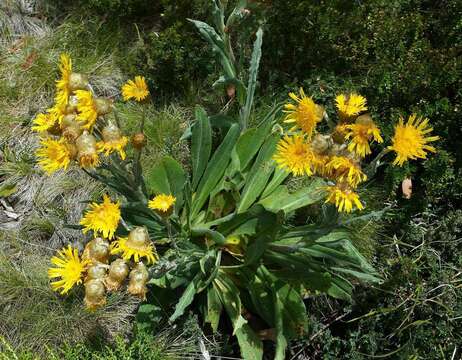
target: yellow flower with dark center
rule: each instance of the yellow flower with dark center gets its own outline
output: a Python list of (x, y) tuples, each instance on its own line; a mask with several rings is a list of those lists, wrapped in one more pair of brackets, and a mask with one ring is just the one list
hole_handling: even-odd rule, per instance
[(273, 156), (273, 160), (277, 163), (278, 167), (292, 173), (296, 176), (306, 175), (310, 176), (313, 175), (315, 169), (321, 159), (316, 155), (311, 146), (302, 136), (297, 135), (293, 136), (284, 136), (284, 138), (280, 140), (277, 146), (276, 152)]
[(351, 117), (359, 115), (362, 112), (367, 110), (366, 102), (366, 98), (362, 96), (355, 93), (351, 93), (347, 95), (343, 94), (338, 95), (335, 100), (337, 108), (341, 116), (346, 117)]
[(425, 160), (427, 153), (425, 151), (436, 152), (436, 149), (428, 143), (438, 140), (439, 136), (428, 136), (429, 133), (433, 131), (433, 128), (428, 125), (429, 120), (426, 118), (417, 117), (416, 113), (409, 116), (408, 123), (404, 124), (404, 120), (401, 116), (399, 122), (395, 127), (395, 133), (392, 139), (392, 145), (387, 148), (394, 151), (398, 154), (392, 165), (402, 166), (407, 160), (420, 158)]
[(153, 199), (148, 202), (148, 207), (154, 210), (157, 210), (161, 212), (166, 213), (171, 209), (174, 204), (176, 200), (176, 199), (173, 195), (161, 194), (156, 196)]
[(44, 114), (42, 113), (38, 114), (33, 121), (33, 126), (30, 128), (34, 131), (41, 132), (45, 132), (54, 128), (57, 124), (57, 120), (56, 116), (52, 113), (49, 112)]
[(73, 286), (82, 282), (82, 277), (88, 263), (88, 261), (82, 261), (79, 256), (77, 249), (73, 248), (69, 244), (68, 248), (64, 248), (58, 252), (57, 256), (51, 257), (51, 263), (56, 266), (48, 268), (48, 278), (53, 279), (60, 278), (52, 282), (51, 281), (51, 286), (54, 291), (58, 291), (61, 289), (60, 294), (66, 294)]
[(150, 240), (146, 228), (142, 227), (137, 227), (131, 231), (127, 237), (120, 237), (111, 244), (111, 254), (121, 254), (123, 259), (129, 261), (132, 257), (135, 262), (139, 262), (142, 258), (146, 258), (148, 263), (153, 263), (158, 260), (158, 256), (153, 244)]
[(38, 158), (38, 163), (49, 175), (60, 169), (67, 169), (71, 159), (71, 152), (64, 139), (56, 140), (48, 138), (40, 140), (40, 147), (36, 150), (36, 155)]
[(375, 141), (379, 143), (383, 143), (383, 140), (380, 133), (380, 129), (372, 122), (366, 123), (358, 123), (346, 125), (342, 125), (338, 126), (339, 130), (345, 132), (345, 139), (350, 140), (348, 147), (349, 151), (354, 153), (361, 157), (365, 157), (367, 155), (371, 153), (369, 142), (371, 141)]
[(83, 232), (85, 233), (91, 230), (96, 234), (100, 234), (104, 237), (109, 239), (113, 238), (115, 232), (121, 217), (120, 202), (113, 203), (106, 193), (103, 197), (103, 202), (100, 204), (94, 202), (90, 204), (90, 208), (81, 219), (80, 224), (84, 227)]
[(97, 118), (98, 118), (97, 105), (93, 96), (91, 92), (86, 90), (76, 90), (75, 94), (77, 98), (77, 109), (79, 113), (76, 118), (78, 121), (82, 122), (82, 128), (90, 130), (96, 122)]
[(350, 213), (353, 209), (355, 207), (360, 210), (364, 209), (364, 207), (360, 201), (358, 194), (351, 189), (347, 186), (343, 185), (336, 185), (332, 186), (328, 186), (324, 189), (328, 192), (328, 196), (325, 203), (330, 203), (335, 204), (339, 212), (343, 212)]
[(284, 112), (287, 113), (284, 122), (287, 123), (294, 123), (294, 126), (290, 129), (293, 130), (300, 128), (310, 139), (316, 129), (317, 124), (322, 120), (324, 114), (324, 110), (322, 106), (316, 104), (311, 97), (306, 96), (302, 88), (300, 88), (300, 95), (298, 96), (294, 93), (289, 93), (290, 98), (292, 98), (297, 104), (290, 103), (286, 104)]
[(60, 106), (65, 106), (68, 104), (70, 93), (71, 93), (69, 85), (71, 75), (72, 71), (72, 60), (68, 54), (61, 54), (60, 59), (59, 69), (61, 74), (61, 78), (56, 81), (56, 89), (57, 91), (55, 97), (55, 103)]
[(346, 157), (340, 156), (333, 156), (330, 160), (326, 165), (327, 170), (337, 181), (342, 182), (346, 182), (353, 187), (355, 187), (360, 183), (366, 180), (367, 178), (366, 174), (363, 173), (360, 167), (357, 163)]
[(106, 156), (109, 156), (112, 152), (117, 151), (119, 154), (122, 160), (125, 160), (126, 154), (124, 149), (128, 143), (128, 139), (126, 136), (122, 136), (120, 129), (114, 124), (110, 123), (110, 124), (103, 128), (102, 133), (103, 141), (97, 142), (97, 148), (98, 152), (104, 152)]
[(139, 102), (145, 99), (149, 95), (149, 91), (144, 77), (140, 76), (136, 76), (134, 80), (130, 80), (125, 84), (123, 85), (122, 90), (122, 94), (125, 101), (132, 99), (132, 98)]

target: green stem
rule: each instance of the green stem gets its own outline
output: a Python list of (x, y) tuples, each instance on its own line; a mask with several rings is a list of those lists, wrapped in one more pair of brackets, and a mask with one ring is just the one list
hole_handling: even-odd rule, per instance
[(370, 178), (374, 176), (377, 170), (377, 169), (380, 165), (380, 161), (384, 156), (390, 152), (391, 152), (391, 150), (387, 148), (384, 148), (369, 165), (366, 170), (366, 175)]

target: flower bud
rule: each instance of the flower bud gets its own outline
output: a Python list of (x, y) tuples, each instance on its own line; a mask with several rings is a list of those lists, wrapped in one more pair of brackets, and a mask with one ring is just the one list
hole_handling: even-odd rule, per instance
[(107, 264), (108, 262), (110, 253), (109, 248), (109, 243), (107, 240), (98, 237), (89, 242), (85, 247), (83, 255), (83, 258), (89, 260), (94, 263), (102, 263)]
[(76, 96), (70, 96), (69, 99), (69, 101), (66, 107), (64, 112), (67, 114), (73, 114), (77, 112), (77, 108), (78, 100)]
[(79, 124), (76, 120), (76, 115), (72, 114), (68, 114), (66, 115), (65, 115), (62, 122), (61, 126), (62, 130), (63, 128), (62, 135), (67, 141), (72, 143), (82, 134), (82, 130)]
[(76, 143), (78, 151), (78, 160), (81, 167), (85, 168), (90, 167), (94, 167), (99, 165), (99, 159), (97, 153), (96, 144), (96, 140), (94, 136), (90, 134), (85, 130), (82, 135), (77, 138)]
[(374, 123), (370, 115), (371, 114), (363, 114), (356, 119), (355, 123), (358, 124), (367, 125), (374, 124)]
[(107, 269), (105, 268), (108, 267), (99, 263), (94, 263), (93, 265), (89, 267), (87, 271), (87, 275), (85, 279), (85, 282), (96, 279), (103, 280), (106, 276)]
[(78, 73), (71, 73), (69, 80), (69, 87), (71, 91), (79, 90), (83, 90), (87, 89), (88, 85), (88, 78), (86, 75)]
[(105, 280), (106, 289), (109, 291), (115, 291), (119, 289), (122, 283), (128, 275), (129, 271), (128, 265), (126, 263), (123, 259), (117, 259), (112, 262), (110, 266), (109, 273)]
[(135, 149), (140, 150), (146, 145), (147, 141), (146, 136), (141, 132), (134, 134), (132, 138), (132, 144)]
[(77, 158), (78, 151), (77, 146), (73, 143), (66, 142), (66, 146), (69, 151), (70, 157), (73, 161), (74, 160)]
[(144, 227), (137, 227), (130, 231), (129, 236), (128, 234), (127, 246), (133, 248), (142, 248), (149, 245), (150, 244), (150, 240), (148, 232), (146, 228)]
[(116, 125), (111, 122), (109, 122), (109, 124), (102, 129), (102, 137), (104, 142), (109, 142), (116, 141), (120, 140), (122, 136), (122, 132), (121, 131)]
[(143, 300), (146, 300), (146, 294), (148, 290), (146, 286), (149, 276), (148, 272), (144, 264), (141, 262), (136, 265), (136, 266), (130, 273), (129, 277), (130, 277), (128, 288), (128, 292), (133, 295), (138, 297)]
[(102, 280), (96, 279), (92, 279), (85, 282), (85, 296), (84, 300), (88, 310), (94, 310), (97, 308), (106, 304), (106, 291)]
[(96, 110), (99, 116), (100, 115), (105, 115), (111, 112), (112, 108), (112, 101), (108, 99), (104, 98), (96, 98), (95, 100), (94, 98)]
[(311, 143), (313, 150), (318, 154), (325, 154), (331, 145), (332, 141), (332, 140), (329, 135), (316, 134), (313, 139)]

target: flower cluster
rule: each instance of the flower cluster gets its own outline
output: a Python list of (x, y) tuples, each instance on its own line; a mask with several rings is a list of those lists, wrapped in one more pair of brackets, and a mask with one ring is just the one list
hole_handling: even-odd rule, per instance
[[(66, 54), (62, 54), (59, 62), (60, 79), (56, 81), (56, 92), (54, 105), (43, 113), (38, 114), (33, 121), (32, 129), (41, 135), (40, 146), (36, 152), (39, 164), (46, 172), (50, 174), (60, 169), (67, 169), (74, 160), (83, 168), (94, 168), (100, 166), (100, 152), (107, 156), (114, 152), (118, 153), (123, 161), (126, 157), (125, 147), (128, 143), (128, 138), (123, 135), (119, 127), (109, 118), (109, 114), (115, 110), (110, 99), (95, 96), (89, 83), (87, 76), (73, 71), (71, 58)], [(135, 81), (130, 80), (121, 88), (124, 100), (134, 99), (138, 101), (144, 100), (150, 95), (144, 77), (136, 76)]]
[[(158, 258), (155, 246), (151, 240), (146, 227), (136, 227), (131, 230), (126, 237), (116, 237), (115, 235), (121, 221), (120, 201), (112, 202), (108, 195), (104, 195), (102, 203), (91, 203), (80, 222), (83, 228), (83, 233), (93, 232), (93, 240), (87, 243), (81, 256), (76, 248), (69, 246), (59, 251), (56, 256), (52, 257), (51, 262), (54, 266), (50, 268), (48, 272), (49, 278), (53, 280), (51, 284), (53, 290), (66, 294), (73, 287), (84, 282), (85, 292), (85, 302), (88, 309), (93, 310), (105, 304), (107, 292), (119, 291), (126, 282), (126, 288), (129, 293), (142, 299), (146, 298), (147, 289), (146, 284), (149, 277), (147, 266), (156, 262)], [(150, 207), (163, 213), (171, 213), (176, 198), (171, 195), (159, 194), (150, 203)]]
[[(288, 171), (297, 176), (320, 176), (329, 181), (325, 189), (327, 193), (326, 202), (333, 203), (340, 212), (351, 212), (355, 207), (361, 211), (364, 207), (356, 190), (359, 184), (367, 180), (367, 176), (362, 168), (366, 156), (372, 153), (370, 146), (372, 142), (383, 143), (381, 131), (367, 112), (367, 100), (362, 96), (354, 93), (337, 95), (335, 102), (338, 118), (337, 124), (326, 134), (317, 132), (318, 125), (325, 116), (324, 108), (317, 104), (300, 89), (299, 95), (289, 93), (290, 98), (294, 101), (285, 105), (286, 116), (284, 122), (292, 125), (287, 134), (280, 140), (273, 158), (279, 167)], [(402, 117), (395, 128), (395, 134), (392, 140), (392, 145), (384, 150), (396, 152), (396, 158), (392, 164), (401, 166), (406, 160), (426, 157), (426, 151), (435, 152), (435, 148), (427, 144), (438, 139), (438, 136), (427, 136), (433, 130), (428, 125), (428, 119), (419, 118), (414, 114), (409, 117), (407, 124)]]

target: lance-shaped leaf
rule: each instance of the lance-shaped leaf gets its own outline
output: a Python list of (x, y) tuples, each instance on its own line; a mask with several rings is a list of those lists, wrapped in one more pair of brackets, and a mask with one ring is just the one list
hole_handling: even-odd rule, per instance
[(196, 122), (192, 130), (191, 156), (192, 162), (192, 189), (195, 190), (207, 166), (211, 151), (212, 141), (211, 127), (209, 119), (204, 109), (198, 106), (195, 111)]

